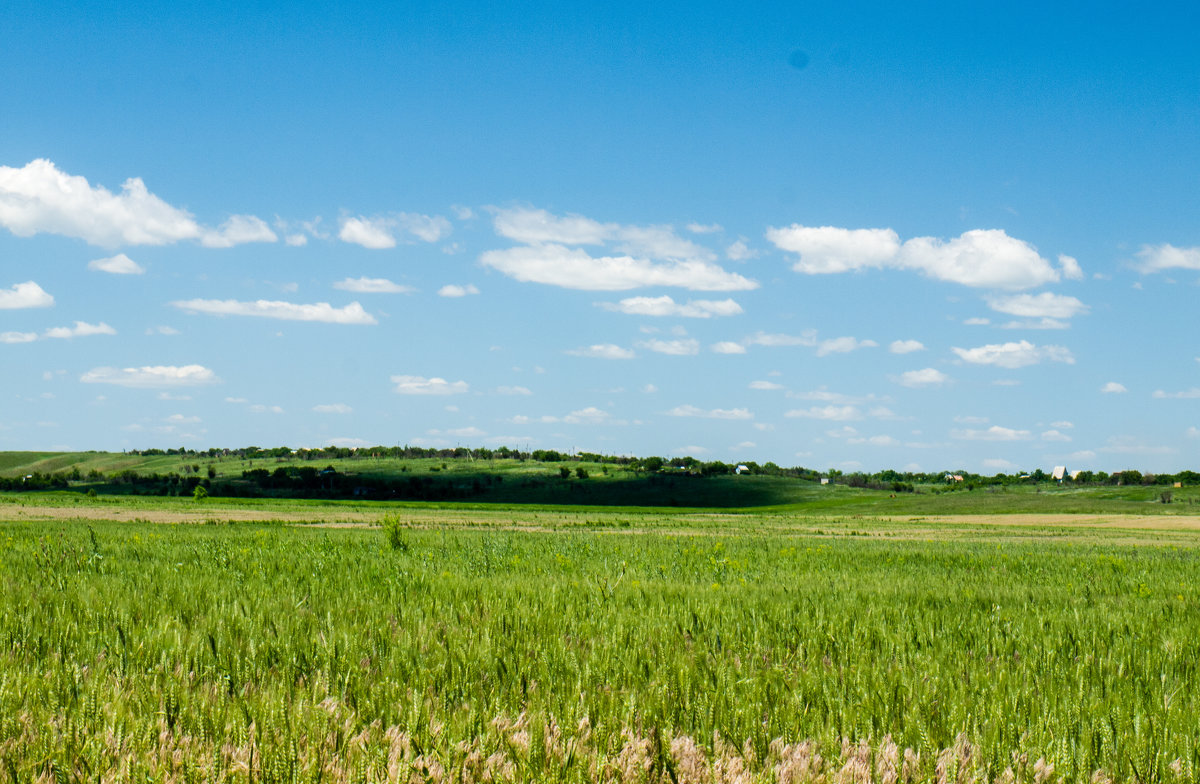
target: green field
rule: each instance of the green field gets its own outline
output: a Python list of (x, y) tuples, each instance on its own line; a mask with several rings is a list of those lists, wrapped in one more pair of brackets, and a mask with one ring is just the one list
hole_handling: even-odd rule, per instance
[[(1195, 781), (1200, 764), (1200, 558), (1194, 517), (1062, 518), (1016, 524), (986, 515), (947, 520), (771, 510), (745, 511), (362, 504), (161, 498), (95, 499), (60, 493), (4, 495), (0, 515), (5, 567), (0, 625), (0, 775), (15, 781), (584, 781), (739, 782)], [(163, 524), (187, 515), (210, 525)]]

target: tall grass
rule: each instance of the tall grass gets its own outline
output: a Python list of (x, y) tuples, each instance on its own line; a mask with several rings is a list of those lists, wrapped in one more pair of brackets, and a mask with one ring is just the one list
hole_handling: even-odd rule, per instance
[(636, 534), (406, 529), (387, 532), (255, 525), (198, 526), (0, 523), (5, 565), (0, 600), (0, 775), (16, 780), (339, 781), (417, 780), (628, 781), (888, 781), (1046, 780), (1195, 781), (1200, 758), (1200, 561), (1193, 549), (1011, 541), (879, 541), (868, 537)]

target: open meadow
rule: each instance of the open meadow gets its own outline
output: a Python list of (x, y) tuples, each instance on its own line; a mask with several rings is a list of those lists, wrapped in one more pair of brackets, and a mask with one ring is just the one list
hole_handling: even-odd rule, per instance
[(810, 514), (796, 509), (749, 511), (452, 506), (163, 498), (89, 499), (77, 493), (4, 495), (0, 504), (0, 536), (5, 552), (0, 640), (0, 773), (14, 781), (620, 781), (624, 782), (1195, 781), (1200, 762), (1200, 516), (1111, 514), (903, 515)]

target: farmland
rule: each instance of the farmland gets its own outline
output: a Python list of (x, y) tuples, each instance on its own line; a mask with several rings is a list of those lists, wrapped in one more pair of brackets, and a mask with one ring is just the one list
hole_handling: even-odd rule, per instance
[(1050, 781), (1195, 781), (1200, 758), (1200, 554), (1195, 541), (1200, 519), (1180, 503), (1088, 498), (1074, 504), (1102, 508), (1087, 514), (1036, 512), (1050, 493), (1027, 493), (1026, 514), (965, 513), (954, 505), (986, 493), (925, 496), (931, 514), (885, 513), (888, 498), (840, 487), (848, 505), (727, 510), (359, 503), (264, 499), (88, 498), (76, 492), (0, 495), (0, 540), (5, 548), (0, 685), (0, 766), (13, 780), (190, 781)]

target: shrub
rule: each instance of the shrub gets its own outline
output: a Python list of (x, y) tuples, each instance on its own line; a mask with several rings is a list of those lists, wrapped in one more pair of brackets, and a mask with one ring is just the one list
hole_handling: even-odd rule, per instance
[(410, 548), (409, 542), (406, 533), (406, 526), (398, 514), (389, 514), (384, 517), (382, 521), (382, 525), (388, 543), (392, 549), (402, 552), (407, 552)]

